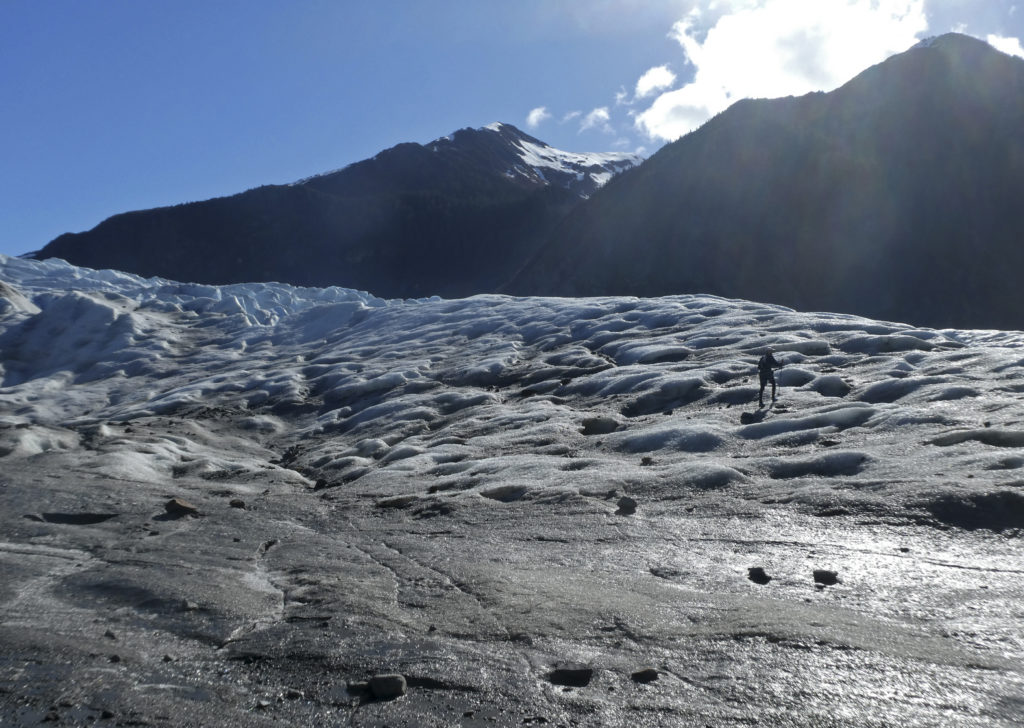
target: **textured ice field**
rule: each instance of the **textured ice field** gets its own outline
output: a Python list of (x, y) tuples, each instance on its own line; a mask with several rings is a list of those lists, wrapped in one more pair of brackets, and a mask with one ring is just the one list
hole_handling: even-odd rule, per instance
[[(585, 299), (478, 297), (462, 300), (387, 301), (346, 289), (303, 289), (274, 284), (200, 286), (0, 257), (0, 483), (6, 501), (0, 557), (0, 636), (8, 655), (0, 666), (0, 715), (14, 721), (102, 717), (102, 711), (159, 725), (171, 714), (208, 724), (324, 720), (380, 725), (559, 725), (1014, 725), (1024, 719), (1021, 530), (1024, 526), (1024, 333), (935, 330), (706, 296)], [(409, 693), (394, 701), (369, 700), (349, 685), (377, 671), (407, 676)], [(758, 409), (756, 360), (769, 346), (781, 362), (778, 403)], [(564, 661), (593, 670), (586, 686), (563, 685), (553, 671)], [(129, 634), (131, 657), (96, 665), (113, 643), (104, 631)], [(202, 517), (169, 519), (162, 505), (171, 496), (195, 503)], [(630, 677), (645, 665), (659, 676), (648, 684)]]

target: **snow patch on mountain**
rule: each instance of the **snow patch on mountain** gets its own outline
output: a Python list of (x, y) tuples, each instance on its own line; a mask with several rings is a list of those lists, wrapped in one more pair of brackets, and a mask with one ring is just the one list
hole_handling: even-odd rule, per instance
[(511, 177), (518, 175), (529, 178), (538, 178), (546, 183), (559, 184), (571, 189), (582, 188), (580, 195), (586, 197), (617, 174), (640, 164), (644, 158), (632, 153), (579, 153), (563, 151), (552, 147), (523, 133), (511, 125), (500, 123), (493, 123), (483, 128), (498, 134), (515, 149), (521, 162), (508, 170), (506, 174)]
[[(574, 191), (582, 197), (586, 198), (615, 175), (643, 163), (643, 157), (633, 153), (606, 152), (602, 153), (581, 153), (559, 150), (526, 134), (512, 125), (500, 122), (494, 122), (478, 129), (462, 129), (438, 138), (424, 146), (436, 154), (453, 151), (479, 140), (479, 135), (486, 133), (498, 134), (500, 140), (496, 147), (498, 154), (506, 163), (500, 171), (509, 179), (519, 179), (531, 184), (558, 185)], [(317, 179), (334, 175), (347, 168), (343, 167), (297, 180), (292, 185), (302, 185)], [(372, 158), (378, 160), (383, 152)]]

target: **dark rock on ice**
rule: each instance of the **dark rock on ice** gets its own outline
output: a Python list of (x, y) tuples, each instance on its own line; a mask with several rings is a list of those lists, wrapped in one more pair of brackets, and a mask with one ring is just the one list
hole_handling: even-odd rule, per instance
[(656, 577), (667, 580), (673, 580), (682, 576), (683, 572), (677, 569), (666, 567), (657, 566), (649, 568), (649, 572)]
[(25, 518), (33, 521), (50, 523), (64, 525), (92, 525), (101, 523), (117, 517), (119, 513), (90, 513), (86, 512), (78, 513), (63, 513), (48, 512), (40, 514), (26, 514)]
[(620, 422), (614, 418), (606, 416), (586, 418), (582, 424), (581, 433), (587, 436), (609, 434), (616, 431), (620, 426)]
[(820, 584), (826, 586), (831, 586), (839, 583), (838, 573), (836, 571), (823, 569), (817, 569), (813, 571), (813, 578), (816, 584)]
[(389, 700), (394, 699), (406, 694), (407, 686), (405, 677), (399, 674), (383, 674), (372, 676), (368, 682), (368, 688), (370, 693), (375, 699), (382, 700)]
[(740, 418), (740, 423), (744, 425), (752, 424), (760, 422), (765, 419), (766, 410), (760, 410), (755, 412), (742, 412)]
[(558, 666), (549, 673), (548, 678), (551, 683), (557, 685), (573, 687), (584, 687), (589, 684), (593, 676), (594, 672), (593, 668), (581, 664), (571, 663), (567, 663)]
[(634, 682), (646, 684), (658, 680), (659, 676), (659, 672), (654, 667), (648, 667), (636, 671), (631, 674), (631, 678)]
[(636, 500), (628, 496), (622, 496), (617, 503), (618, 508), (615, 514), (618, 515), (633, 515), (636, 511), (638, 505)]
[(749, 580), (757, 584), (764, 585), (771, 581), (772, 577), (767, 574), (763, 567), (750, 567), (748, 570), (748, 576)]
[(167, 514), (173, 518), (180, 518), (186, 516), (190, 516), (195, 517), (200, 515), (199, 510), (196, 506), (189, 502), (178, 497), (173, 497), (164, 504), (164, 508)]

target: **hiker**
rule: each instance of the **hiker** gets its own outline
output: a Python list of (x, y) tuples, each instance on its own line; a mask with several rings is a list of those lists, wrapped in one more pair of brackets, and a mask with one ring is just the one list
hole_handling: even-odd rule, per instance
[(772, 387), (772, 402), (776, 401), (776, 383), (774, 373), (774, 369), (779, 368), (783, 365), (774, 358), (772, 350), (768, 349), (766, 353), (762, 355), (757, 364), (758, 368), (760, 382), (759, 399), (759, 406), (764, 407), (763, 398), (766, 385), (770, 380)]

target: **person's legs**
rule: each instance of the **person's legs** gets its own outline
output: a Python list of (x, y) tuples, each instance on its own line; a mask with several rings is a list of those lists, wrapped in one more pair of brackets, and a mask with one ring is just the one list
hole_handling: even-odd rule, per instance
[(770, 372), (770, 379), (772, 387), (772, 399), (773, 403), (777, 399), (776, 394), (776, 382), (774, 372)]
[(759, 374), (760, 383), (759, 396), (759, 405), (763, 407), (763, 396), (764, 392), (768, 379), (769, 373), (761, 371)]

